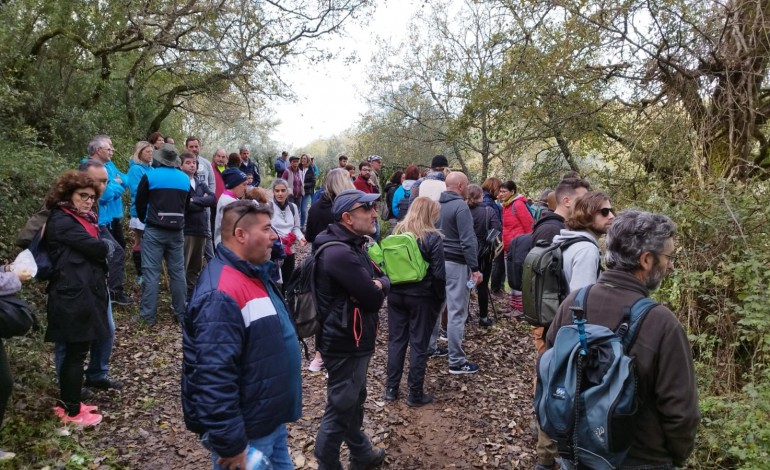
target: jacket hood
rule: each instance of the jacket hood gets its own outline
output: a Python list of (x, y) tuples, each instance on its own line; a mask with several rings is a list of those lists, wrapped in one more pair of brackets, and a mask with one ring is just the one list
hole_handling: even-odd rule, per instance
[(405, 180), (403, 183), (404, 190), (409, 191), (416, 182), (416, 180)]
[(535, 230), (540, 226), (548, 224), (557, 223), (563, 226), (565, 219), (559, 215), (549, 210), (544, 212), (542, 217), (537, 221), (533, 227), (533, 230)]
[(366, 238), (350, 231), (338, 223), (334, 223), (329, 225), (324, 231), (317, 235), (313, 243), (313, 252), (321, 245), (330, 241), (338, 241), (353, 245), (363, 244), (366, 242)]
[(562, 229), (559, 235), (556, 235), (553, 240), (554, 243), (559, 243), (570, 239), (579, 238), (584, 238), (588, 241), (592, 243), (597, 244), (597, 240), (590, 232), (582, 230), (578, 231), (574, 231), (566, 229)]
[(463, 200), (462, 196), (452, 191), (446, 191), (442, 192), (440, 197), (439, 202), (442, 203), (448, 202), (454, 200)]

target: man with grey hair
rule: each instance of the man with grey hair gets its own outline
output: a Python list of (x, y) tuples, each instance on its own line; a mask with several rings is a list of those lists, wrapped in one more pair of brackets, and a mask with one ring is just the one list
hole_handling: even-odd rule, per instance
[[(673, 313), (663, 305), (656, 305), (646, 315), (640, 327), (635, 341), (627, 353), (635, 359), (638, 387), (639, 408), (635, 416), (633, 435), (630, 450), (621, 468), (671, 469), (684, 466), (694, 446), (696, 431), (700, 420), (696, 381), (690, 345), (685, 330)], [(676, 260), (674, 237), (676, 232), (676, 224), (665, 215), (633, 210), (622, 212), (615, 220), (607, 233), (605, 262), (608, 268), (589, 291), (584, 301), (586, 318), (592, 323), (616, 329), (635, 302), (658, 288)], [(552, 348), (559, 327), (572, 323), (571, 307), (578, 291), (570, 294), (560, 307), (547, 336), (547, 346)]]
[(239, 150), (239, 152), (241, 159), (240, 170), (252, 179), (247, 185), (251, 187), (258, 187), (261, 183), (261, 179), (258, 166), (255, 162), (250, 159), (250, 147), (247, 145), (242, 145)]

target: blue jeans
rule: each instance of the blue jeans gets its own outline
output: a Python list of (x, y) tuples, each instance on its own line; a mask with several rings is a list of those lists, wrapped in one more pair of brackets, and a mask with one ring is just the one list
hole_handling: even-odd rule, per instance
[[(274, 470), (294, 470), (294, 465), (288, 450), (287, 431), (284, 423), (275, 429), (272, 433), (266, 436), (248, 441), (248, 446), (253, 447), (261, 451), (269, 460)], [(212, 465), (213, 470), (221, 470), (224, 468), (215, 463), (219, 457), (215, 452), (212, 452)]]
[(312, 196), (312, 194), (306, 194), (302, 196), (299, 208), (300, 213), (301, 227), (305, 227), (306, 225), (308, 211)]
[[(111, 304), (109, 301), (107, 311), (110, 336), (104, 339), (91, 341), (89, 363), (85, 373), (86, 379), (90, 381), (98, 381), (108, 377), (109, 367), (109, 361), (114, 344), (115, 334), (115, 325), (112, 311)], [(57, 376), (61, 376), (61, 368), (66, 350), (66, 343), (62, 342), (56, 342), (54, 347), (55, 359), (55, 364)]]
[(143, 293), (140, 306), (140, 316), (145, 322), (153, 324), (156, 320), (158, 291), (163, 259), (166, 263), (170, 282), (173, 310), (177, 318), (181, 318), (185, 310), (186, 290), (186, 285), (184, 267), (184, 238), (182, 230), (165, 230), (147, 225), (142, 240), (142, 263)]

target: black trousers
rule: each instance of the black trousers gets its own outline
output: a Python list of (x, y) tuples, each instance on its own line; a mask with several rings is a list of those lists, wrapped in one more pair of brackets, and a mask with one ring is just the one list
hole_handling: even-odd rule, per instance
[(0, 425), (2, 425), (3, 420), (7, 404), (12, 392), (13, 379), (7, 354), (4, 348), (3, 340), (0, 338)]
[(317, 433), (314, 452), (320, 470), (341, 470), (342, 466), (339, 458), (341, 443), (345, 442), (352, 456), (366, 456), (371, 452), (372, 446), (369, 439), (362, 430), (364, 410), (363, 406), (367, 396), (366, 381), (371, 355), (362, 357), (330, 357), (321, 354), (328, 374), (327, 389), (327, 404)]
[(407, 380), (409, 392), (413, 397), (419, 397), (423, 395), (423, 387), (428, 357), (428, 350), (431, 334), (439, 314), (440, 304), (436, 305), (432, 298), (402, 295), (391, 292), (388, 296), (388, 330), (387, 387), (399, 389), (408, 345), (410, 352), (409, 369)]
[(498, 292), (504, 289), (505, 274), (505, 255), (502, 251), (501, 254), (493, 260), (492, 265), (490, 277), (491, 277), (491, 290), (494, 292)]
[(111, 223), (107, 226), (115, 241), (125, 250), (126, 244), (127, 244), (125, 238), (122, 225), (122, 220), (119, 218), (114, 218)]
[(292, 254), (286, 256), (281, 267), (281, 275), (283, 283), (281, 287), (283, 295), (285, 293), (285, 287), (290, 280), (292, 274), (295, 269), (296, 258), (296, 254)]
[(80, 413), (81, 389), (83, 382), (84, 372), (83, 365), (90, 346), (90, 342), (67, 342), (59, 377), (60, 387), (60, 399), (68, 415), (74, 416)]

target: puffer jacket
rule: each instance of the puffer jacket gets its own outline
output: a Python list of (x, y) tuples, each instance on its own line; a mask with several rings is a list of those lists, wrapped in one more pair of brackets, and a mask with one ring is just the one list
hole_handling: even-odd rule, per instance
[(301, 416), (301, 357), (295, 331), (286, 306), (276, 286), (270, 279), (271, 261), (254, 267), (220, 243), (213, 259), (204, 267), (194, 291), (183, 320), (183, 342), (182, 403), (186, 427), (194, 432), (206, 435), (215, 453), (225, 457), (235, 456), (246, 448), (248, 440), (259, 438), (269, 434), (282, 424), (295, 421)]
[(428, 263), (429, 267), (425, 277), (421, 281), (398, 284), (391, 285), (391, 293), (396, 294), (420, 297), (430, 297), (435, 299), (436, 304), (440, 304), (444, 302), (446, 295), (445, 287), (446, 283), (444, 250), (442, 235), (438, 232), (428, 232), (422, 240), (418, 239), (417, 243), (424, 260)]
[(518, 195), (510, 202), (503, 205), (502, 214), (503, 236), (503, 246), (506, 252), (512, 240), (516, 237), (533, 231), (534, 220), (526, 205), (526, 196), (522, 195)]
[[(348, 356), (361, 357), (373, 354), (379, 322), (379, 311), (390, 288), (390, 282), (387, 276), (372, 262), (365, 248), (366, 239), (335, 223), (317, 236), (313, 244), (313, 250), (330, 241), (344, 242), (347, 246), (336, 245), (325, 248), (318, 256), (316, 267), (316, 286), (318, 314), (323, 324), (316, 346), (322, 354), (334, 357), (343, 357)], [(376, 278), (382, 283), (383, 289), (378, 289), (373, 282)]]

